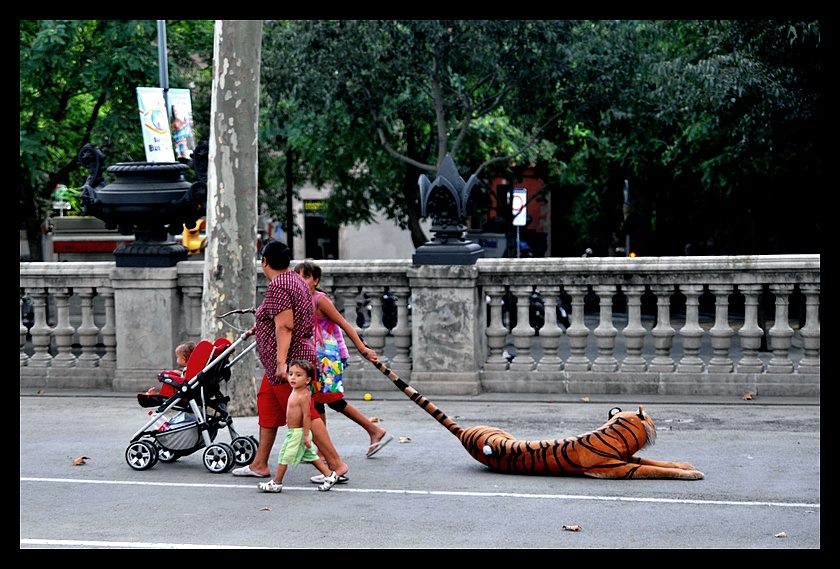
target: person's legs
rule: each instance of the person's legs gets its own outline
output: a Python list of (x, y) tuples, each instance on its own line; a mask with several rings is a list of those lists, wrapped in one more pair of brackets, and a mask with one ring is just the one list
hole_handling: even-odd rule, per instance
[(347, 417), (364, 428), (368, 433), (370, 437), (370, 446), (374, 445), (380, 442), (386, 437), (387, 433), (385, 429), (378, 426), (351, 404), (348, 403), (341, 412)]
[(254, 459), (248, 468), (255, 474), (263, 476), (270, 476), (270, 468), (268, 462), (277, 434), (278, 427), (286, 424), (286, 417), (285, 412), (291, 387), (287, 384), (271, 386), (264, 376), (257, 397), (257, 405), (260, 429), (259, 443)]
[(325, 412), (326, 407), (324, 403), (316, 401), (315, 403), (314, 401), (314, 406), (316, 410), (321, 416), (322, 420), (326, 423), (326, 419)]
[(311, 420), (311, 429), (313, 441), (327, 462), (330, 469), (335, 472), (339, 476), (345, 475), (349, 470), (348, 465), (342, 461), (330, 438), (322, 418)]
[(268, 465), (268, 460), (277, 435), (278, 427), (271, 428), (260, 426), (259, 444), (253, 461), (249, 466), (251, 471), (262, 476), (270, 476), (270, 469)]
[(329, 403), (330, 408), (341, 413), (359, 425), (367, 431), (370, 437), (370, 446), (372, 447), (382, 441), (387, 436), (387, 431), (373, 423), (371, 420), (343, 398), (339, 400)]

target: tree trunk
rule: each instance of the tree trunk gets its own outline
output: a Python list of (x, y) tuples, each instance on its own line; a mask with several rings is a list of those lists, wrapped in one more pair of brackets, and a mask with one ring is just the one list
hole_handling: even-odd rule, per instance
[[(260, 87), (262, 20), (217, 20), (214, 37), (213, 80), (209, 152), (206, 246), (204, 275), (202, 337), (212, 339), (224, 336), (234, 340), (242, 331), (254, 325), (253, 315), (229, 319), (227, 324), (215, 316), (236, 309), (254, 307), (256, 298), (257, 187), (258, 171), (258, 114)], [(231, 368), (229, 412), (235, 416), (256, 416), (256, 384), (257, 364), (255, 350)]]

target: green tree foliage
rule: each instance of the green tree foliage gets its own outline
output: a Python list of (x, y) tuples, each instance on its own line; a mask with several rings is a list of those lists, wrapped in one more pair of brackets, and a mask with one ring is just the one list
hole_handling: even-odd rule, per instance
[[(819, 22), (726, 20), (654, 21), (585, 21), (575, 31), (575, 66), (561, 98), (579, 97), (563, 117), (568, 125), (581, 125), (583, 135), (570, 140), (557, 157), (565, 166), (551, 181), (562, 190), (556, 194), (573, 214), (562, 223), (553, 222), (556, 229), (573, 227), (574, 235), (565, 235), (577, 250), (596, 244), (603, 255), (612, 234), (629, 232), (639, 253), (656, 255), (683, 254), (690, 243), (692, 253), (749, 254), (819, 252), (821, 211), (820, 127), (820, 61)], [(630, 216), (625, 225), (622, 214), (624, 180), (630, 187)]]
[[(456, 21), (325, 20), (277, 21), (264, 24), (260, 137), (260, 201), (276, 219), (285, 221), (291, 192), (308, 182), (333, 190), (325, 212), (330, 225), (367, 223), (378, 209), (411, 233), (416, 246), (428, 240), (420, 228), (419, 175), (433, 174), (447, 151), (465, 177), (480, 170), (484, 184), (473, 192), (477, 206), (505, 215), (509, 208), (487, 191), (490, 181), (503, 177), (515, 183), (524, 165), (535, 164), (546, 182), (544, 197), (552, 203), (552, 255), (580, 255), (587, 246), (603, 255), (629, 232), (632, 249), (643, 255), (683, 254), (690, 243), (693, 253), (739, 254), (819, 252), (823, 211), (821, 162), (823, 118), (819, 21), (753, 20)], [(86, 174), (74, 163), (81, 145), (93, 141), (109, 152), (109, 162), (144, 160), (136, 112), (135, 87), (158, 85), (156, 21), (20, 20), (20, 204), (31, 239), (37, 239), (57, 183), (78, 188)], [(167, 21), (171, 87), (191, 87), (198, 138), (208, 136), (213, 21)], [(624, 219), (623, 194), (625, 179), (630, 187), (629, 218)]]
[(264, 124), (299, 156), (297, 172), (318, 186), (330, 184), (333, 190), (327, 203), (326, 222), (333, 225), (369, 222), (377, 208), (411, 232), (416, 247), (428, 241), (420, 227), (419, 174), (436, 172), (448, 152), (467, 177), (498, 159), (501, 167), (489, 169), (485, 175), (506, 174), (513, 156), (522, 161), (535, 161), (545, 149), (545, 144), (534, 144), (541, 128), (551, 124), (551, 110), (538, 102), (549, 95), (565, 67), (563, 45), (572, 23), (567, 21), (448, 20), (312, 20), (266, 22), (263, 49)]
[[(80, 148), (90, 142), (97, 144), (109, 158), (109, 163), (145, 160), (137, 113), (136, 86), (160, 86), (156, 20), (20, 20), (20, 163), (19, 170), (20, 218), (27, 231), (33, 261), (41, 258), (41, 225), (50, 211), (53, 191), (58, 183), (79, 188), (88, 173), (78, 166), (76, 158)], [(197, 124), (209, 124), (209, 71), (205, 71), (212, 57), (212, 21), (170, 21), (168, 42), (174, 63), (170, 68), (170, 86), (197, 85), (194, 101), (194, 118)]]

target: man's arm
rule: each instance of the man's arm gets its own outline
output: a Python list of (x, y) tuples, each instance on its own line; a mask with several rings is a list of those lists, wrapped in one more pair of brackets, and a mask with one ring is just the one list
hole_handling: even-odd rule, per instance
[(280, 312), (274, 317), (277, 348), (277, 364), (276, 377), (281, 383), (286, 382), (288, 378), (287, 371), (287, 359), (290, 348), (294, 323), (293, 311), (289, 309)]

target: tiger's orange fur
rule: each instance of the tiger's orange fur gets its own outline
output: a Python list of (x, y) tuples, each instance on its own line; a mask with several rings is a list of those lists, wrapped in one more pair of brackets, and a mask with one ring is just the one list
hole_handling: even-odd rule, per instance
[(704, 478), (704, 474), (686, 462), (659, 461), (635, 457), (635, 453), (655, 442), (656, 434), (654, 423), (641, 406), (634, 412), (623, 412), (617, 408), (611, 409), (609, 421), (596, 430), (573, 437), (550, 440), (518, 440), (506, 432), (494, 427), (478, 426), (463, 429), (425, 398), (380, 362), (373, 364), (411, 399), (451, 432), (474, 459), (496, 472), (518, 474), (577, 476), (618, 479), (639, 479), (666, 478), (697, 480)]

